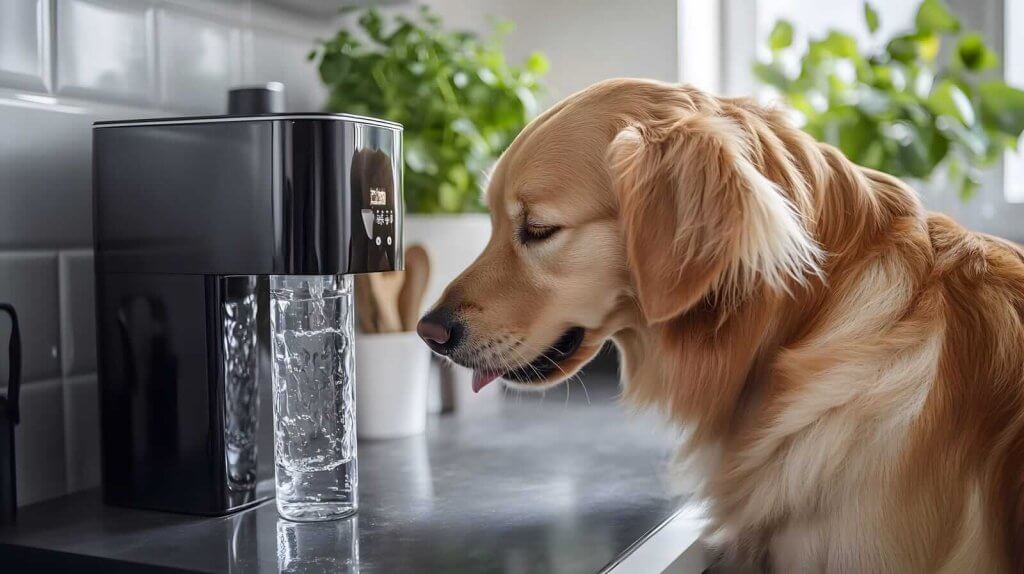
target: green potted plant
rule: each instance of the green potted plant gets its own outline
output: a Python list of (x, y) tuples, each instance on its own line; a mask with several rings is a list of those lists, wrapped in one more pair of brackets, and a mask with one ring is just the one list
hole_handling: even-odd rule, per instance
[(534, 52), (520, 66), (508, 63), (502, 44), (512, 25), (498, 22), (492, 35), (486, 38), (472, 32), (447, 30), (439, 17), (424, 6), (414, 15), (386, 16), (374, 9), (362, 10), (352, 22), (308, 55), (318, 63), (320, 77), (329, 90), (328, 111), (366, 115), (397, 121), (404, 125), (404, 189), (406, 205), (405, 244), (424, 243), (435, 264), (426, 297), (431, 304), (441, 289), (481, 251), (491, 231), (482, 194), (490, 168), (519, 132), (539, 110), (540, 80), (549, 66), (544, 56)]
[(993, 73), (999, 60), (978, 33), (962, 30), (959, 20), (942, 0), (924, 0), (917, 10), (913, 28), (891, 38), (878, 38), (879, 16), (869, 3), (864, 4), (865, 23), (872, 36), (872, 46), (864, 51), (851, 35), (835, 29), (818, 38), (811, 38), (794, 61), (794, 29), (788, 21), (777, 21), (768, 39), (770, 59), (755, 64), (754, 73), (765, 84), (773, 88), (800, 117), (806, 132), (841, 149), (850, 159), (862, 165), (927, 184), (935, 177), (943, 188), (954, 188), (964, 200), (976, 190), (982, 170), (1001, 157), (1006, 150), (1015, 149), (1024, 126), (1024, 91), (1009, 86)]

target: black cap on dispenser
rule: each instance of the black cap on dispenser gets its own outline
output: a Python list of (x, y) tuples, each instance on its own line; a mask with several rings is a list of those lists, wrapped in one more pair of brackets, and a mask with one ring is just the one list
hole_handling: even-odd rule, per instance
[(229, 91), (228, 100), (228, 115), (253, 115), (277, 113), (285, 112), (286, 103), (284, 85), (279, 82), (270, 82), (261, 86), (251, 86), (236, 88)]

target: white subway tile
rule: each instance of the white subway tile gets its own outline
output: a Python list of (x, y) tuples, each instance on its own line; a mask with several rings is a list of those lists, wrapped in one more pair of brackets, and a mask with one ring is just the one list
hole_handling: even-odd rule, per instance
[(0, 223), (0, 249), (30, 249), (85, 246), (92, 244), (91, 122), (101, 118), (92, 114), (59, 110), (72, 107), (42, 104), (35, 106), (0, 105)]
[[(18, 251), (12, 252), (0, 252), (0, 300), (14, 305), (19, 317), (22, 345), (22, 381), (46, 380), (59, 377), (60, 369), (59, 303), (58, 298), (57, 257), (55, 252)], [(0, 365), (7, 365), (7, 343), (10, 333), (10, 322), (6, 315), (0, 315)], [(6, 388), (8, 376), (6, 369), (0, 369), (0, 387)]]
[(306, 112), (322, 110), (326, 100), (326, 90), (320, 81), (315, 63), (308, 61), (307, 56), (315, 46), (313, 34), (307, 38), (258, 29), (252, 30), (251, 41), (247, 43), (247, 57), (250, 63), (247, 65), (246, 84), (256, 84), (274, 81), (284, 83), (286, 96), (286, 110), (290, 112)]
[(241, 81), (241, 59), (242, 53), (239, 29), (213, 20), (168, 9), (160, 11), (158, 18), (159, 57), (163, 95), (162, 101), (165, 106), (207, 113), (222, 113), (226, 111), (227, 91)]
[(95, 319), (95, 284), (93, 254), (92, 250), (85, 249), (61, 252), (58, 257), (59, 265), (62, 374), (66, 377), (93, 373), (97, 371)]
[(59, 93), (89, 97), (96, 97), (132, 103), (154, 103), (156, 96), (154, 31), (155, 26), (153, 9), (147, 2), (136, 0), (57, 0), (57, 81)]
[(33, 383), (23, 386), (20, 401), (21, 421), (15, 432), (15, 449), (18, 505), (22, 506), (66, 494), (65, 440), (62, 393), (64, 388), (60, 379)]
[(49, 0), (0, 0), (0, 86), (41, 91), (47, 91), (49, 84)]
[(64, 381), (64, 421), (66, 460), (67, 488), (68, 492), (99, 486), (101, 469), (100, 458), (100, 432), (98, 384), (96, 375), (67, 378)]

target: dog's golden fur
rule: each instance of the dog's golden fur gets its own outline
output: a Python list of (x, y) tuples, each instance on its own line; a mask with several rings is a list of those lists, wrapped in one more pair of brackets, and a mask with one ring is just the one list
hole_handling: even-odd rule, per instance
[[(467, 325), (468, 341), (454, 360), (475, 368), (506, 368), (527, 362), (572, 325), (587, 329), (582, 348), (560, 365), (561, 373), (531, 386), (553, 385), (589, 360), (607, 337), (615, 341), (623, 358), (625, 397), (635, 405), (657, 407), (688, 432), (680, 457), (700, 467), (713, 525), (708, 538), (721, 548), (728, 563), (780, 571), (895, 572), (1024, 571), (1024, 252), (1009, 242), (967, 231), (945, 216), (926, 213), (914, 192), (894, 177), (854, 165), (834, 148), (819, 143), (792, 126), (783, 113), (746, 100), (715, 98), (689, 87), (637, 80), (611, 80), (586, 89), (555, 106), (526, 128), (497, 165), (488, 192), (494, 226), (492, 239), (478, 261), (452, 284), (439, 304), (452, 306)], [(550, 239), (527, 244), (515, 239), (521, 225), (560, 229)]]

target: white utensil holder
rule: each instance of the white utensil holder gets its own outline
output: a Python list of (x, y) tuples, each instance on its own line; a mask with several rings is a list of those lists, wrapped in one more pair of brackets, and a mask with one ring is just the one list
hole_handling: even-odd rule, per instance
[(413, 331), (396, 333), (373, 334), (359, 333), (355, 344), (356, 362), (357, 429), (359, 439), (389, 439), (415, 435), (424, 432), (426, 423), (428, 382), (430, 367), (430, 351)]

